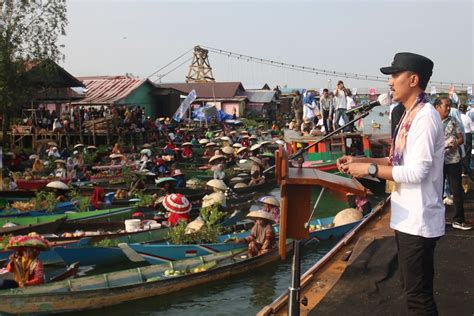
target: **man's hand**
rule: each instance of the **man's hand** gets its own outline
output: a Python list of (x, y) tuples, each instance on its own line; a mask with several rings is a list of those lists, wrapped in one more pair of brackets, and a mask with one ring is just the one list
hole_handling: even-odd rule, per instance
[(344, 171), (347, 169), (347, 165), (354, 162), (357, 159), (352, 156), (346, 156), (348, 155), (338, 158), (336, 162), (338, 170), (343, 173), (347, 173)]
[(369, 175), (368, 171), (370, 164), (371, 163), (349, 163), (351, 164), (344, 165), (343, 169), (345, 173), (357, 178), (361, 178)]

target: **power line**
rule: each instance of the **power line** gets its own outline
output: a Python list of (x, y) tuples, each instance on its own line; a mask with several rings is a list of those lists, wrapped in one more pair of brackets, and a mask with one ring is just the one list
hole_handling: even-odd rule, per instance
[(152, 82), (156, 82), (159, 81), (166, 76), (176, 70), (182, 66), (186, 63), (190, 62), (193, 58), (191, 57), (181, 63), (177, 66), (166, 73), (158, 76), (158, 79)]
[(172, 64), (183, 57), (194, 49), (195, 48), (192, 48), (187, 51), (174, 59), (150, 75), (146, 77), (148, 79), (158, 73)]
[[(234, 58), (275, 67), (297, 71), (311, 73), (318, 75), (322, 75), (334, 77), (377, 82), (387, 82), (387, 77), (354, 73), (336, 71), (292, 64), (247, 55), (201, 45), (203, 47), (210, 51), (230, 58)], [(454, 86), (463, 87), (471, 85), (467, 83), (452, 82), (430, 81), (430, 84), (444, 86)]]

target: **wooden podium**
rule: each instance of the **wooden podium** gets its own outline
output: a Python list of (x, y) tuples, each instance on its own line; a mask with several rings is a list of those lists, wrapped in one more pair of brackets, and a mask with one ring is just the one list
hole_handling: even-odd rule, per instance
[(287, 151), (280, 144), (279, 149), (276, 153), (276, 178), (279, 185), (281, 194), (280, 211), (279, 254), (283, 260), (286, 256), (286, 238), (291, 238), (295, 240), (303, 240), (309, 238), (309, 227), (305, 227), (305, 224), (310, 221), (309, 217), (311, 213), (311, 186), (318, 186), (345, 193), (352, 193), (359, 196), (365, 196), (369, 191), (354, 178), (348, 178), (336, 175), (313, 168), (296, 168), (290, 167)]

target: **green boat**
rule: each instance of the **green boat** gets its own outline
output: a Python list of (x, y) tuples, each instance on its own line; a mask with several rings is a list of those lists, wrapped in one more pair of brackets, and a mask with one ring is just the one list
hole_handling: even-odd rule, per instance
[[(208, 283), (248, 272), (279, 259), (278, 249), (274, 249), (266, 254), (248, 259), (245, 255), (247, 246), (237, 250), (181, 260), (168, 264), (161, 264), (86, 277), (25, 288), (0, 291), (0, 312), (11, 313), (60, 313), (96, 309), (149, 297), (163, 295), (191, 287)], [(292, 249), (289, 243), (288, 250)]]
[(131, 214), (135, 211), (136, 207), (126, 207), (124, 208), (119, 208), (93, 211), (85, 212), (71, 213), (58, 215), (49, 215), (29, 217), (30, 216), (20, 217), (6, 217), (0, 218), (0, 228), (4, 225), (9, 222), (11, 222), (21, 226), (32, 225), (49, 222), (57, 220), (66, 216), (66, 220), (69, 222), (75, 222), (110, 221), (117, 221), (126, 219), (130, 218)]

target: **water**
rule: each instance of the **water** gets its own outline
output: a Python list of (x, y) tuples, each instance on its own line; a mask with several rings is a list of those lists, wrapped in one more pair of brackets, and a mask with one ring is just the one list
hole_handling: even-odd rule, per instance
[[(291, 276), (291, 256), (283, 262), (276, 262), (245, 274), (199, 286), (162, 296), (149, 298), (131, 302), (98, 310), (78, 313), (73, 314), (77, 315), (99, 316), (104, 314), (117, 315), (213, 315), (253, 315), (270, 303), (289, 287)], [(302, 272), (306, 270), (313, 265), (333, 247), (337, 240), (330, 240), (319, 243), (313, 242), (302, 248)], [(340, 210), (347, 207), (344, 194), (326, 191), (314, 216), (318, 218), (335, 215)], [(314, 188), (312, 194), (312, 203), (314, 203), (321, 189)], [(268, 193), (280, 198), (279, 188), (275, 188)], [(107, 270), (101, 271), (97, 270), (88, 272), (87, 274), (95, 274), (110, 271), (110, 266)], [(132, 267), (133, 266), (117, 266), (114, 270), (118, 270)], [(252, 210), (260, 208), (255, 204), (251, 208)]]
[[(291, 256), (283, 262), (277, 262), (260, 268), (245, 274), (199, 286), (162, 296), (149, 298), (130, 302), (99, 310), (77, 313), (72, 315), (100, 316), (105, 314), (112, 315), (210, 315), (254, 315), (262, 308), (270, 303), (289, 287), (291, 276)], [(331, 240), (318, 243), (312, 243), (302, 248), (302, 271), (305, 271), (321, 258), (336, 244), (337, 240)]]

